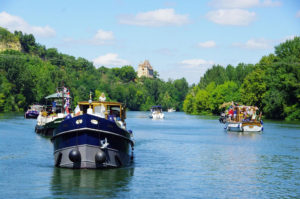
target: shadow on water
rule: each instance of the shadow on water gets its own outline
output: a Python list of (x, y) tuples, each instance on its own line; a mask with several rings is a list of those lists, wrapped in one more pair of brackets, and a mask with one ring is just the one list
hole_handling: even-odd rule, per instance
[(51, 183), (51, 187), (52, 195), (57, 198), (63, 198), (67, 197), (78, 198), (88, 198), (92, 196), (96, 198), (110, 197), (108, 198), (117, 197), (119, 192), (127, 192), (128, 188), (128, 184), (131, 182), (134, 172), (134, 167), (129, 168), (110, 169), (100, 170), (89, 170), (85, 169), (81, 170), (77, 170), (57, 168), (53, 168), (53, 174)]

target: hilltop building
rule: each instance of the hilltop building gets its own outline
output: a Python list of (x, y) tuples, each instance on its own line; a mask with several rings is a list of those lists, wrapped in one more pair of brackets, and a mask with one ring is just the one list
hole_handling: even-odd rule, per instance
[(145, 60), (143, 63), (139, 64), (137, 74), (138, 77), (140, 77), (144, 76), (149, 78), (153, 78), (153, 69), (148, 60)]

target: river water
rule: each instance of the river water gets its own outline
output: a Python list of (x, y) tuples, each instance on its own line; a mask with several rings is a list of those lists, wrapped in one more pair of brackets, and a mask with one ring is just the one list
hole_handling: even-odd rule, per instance
[(134, 164), (128, 168), (101, 170), (79, 170), (61, 169), (53, 167), (53, 147), (50, 140), (35, 134), (34, 129), (36, 121), (23, 119), (23, 115), (0, 115), (0, 198), (110, 198), (300, 198), (300, 124), (271, 121), (264, 121), (264, 133), (226, 133), (216, 117), (192, 116), (180, 112), (170, 113), (165, 113), (166, 117), (164, 120), (153, 120), (148, 118), (148, 112), (127, 112), (127, 127), (133, 130), (135, 141), (135, 155)]

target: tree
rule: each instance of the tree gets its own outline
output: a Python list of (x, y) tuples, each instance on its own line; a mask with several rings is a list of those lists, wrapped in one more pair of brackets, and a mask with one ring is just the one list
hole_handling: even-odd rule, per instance
[(275, 47), (275, 52), (276, 56), (277, 56), (282, 60), (288, 59), (290, 61), (300, 61), (300, 37), (295, 37), (291, 40), (288, 40), (285, 42)]
[(208, 69), (204, 75), (200, 80), (199, 85), (200, 88), (204, 89), (210, 82), (214, 81), (217, 85), (222, 84), (226, 81), (228, 80), (227, 73), (226, 75), (226, 71), (223, 66), (218, 65), (214, 65), (211, 69)]
[(265, 71), (261, 70), (262, 69), (257, 69), (248, 75), (245, 79), (241, 87), (241, 101), (245, 104), (255, 106), (262, 108), (262, 101), (264, 97), (267, 87), (265, 79), (264, 80), (265, 75)]

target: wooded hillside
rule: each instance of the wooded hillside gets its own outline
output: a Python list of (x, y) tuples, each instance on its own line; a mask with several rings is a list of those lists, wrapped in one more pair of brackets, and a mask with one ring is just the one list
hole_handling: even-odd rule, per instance
[(4, 49), (0, 54), (0, 112), (23, 111), (32, 103), (45, 103), (44, 97), (55, 92), (57, 87), (61, 86), (63, 82), (70, 90), (73, 101), (73, 107), (79, 101), (84, 100), (88, 100), (90, 91), (92, 92), (95, 100), (104, 92), (108, 100), (117, 101), (125, 103), (130, 110), (147, 110), (154, 105), (162, 105), (164, 109), (173, 107), (178, 110), (182, 110), (182, 104), (188, 91), (188, 83), (184, 78), (165, 82), (158, 77), (152, 79), (146, 78), (137, 78), (136, 72), (132, 66), (123, 66), (119, 68), (108, 68), (104, 66), (97, 68), (89, 61), (81, 57), (77, 58), (66, 54), (59, 53), (57, 49), (53, 48), (47, 48), (40, 44), (36, 43), (34, 36), (17, 31), (13, 34), (2, 28), (0, 32), (3, 43), (13, 40), (16, 43), (20, 42), (21, 50)]
[(259, 107), (265, 117), (275, 119), (300, 120), (300, 37), (296, 37), (292, 40), (289, 40), (275, 47), (275, 53), (262, 57), (260, 61), (256, 65), (246, 64), (240, 64), (236, 67), (229, 65), (226, 67), (218, 66), (214, 66), (210, 69), (206, 71), (205, 75), (201, 78), (199, 84), (191, 89), (184, 102), (184, 111), (191, 114), (218, 114), (223, 110), (218, 107), (223, 103), (232, 101), (247, 105), (251, 105)]

